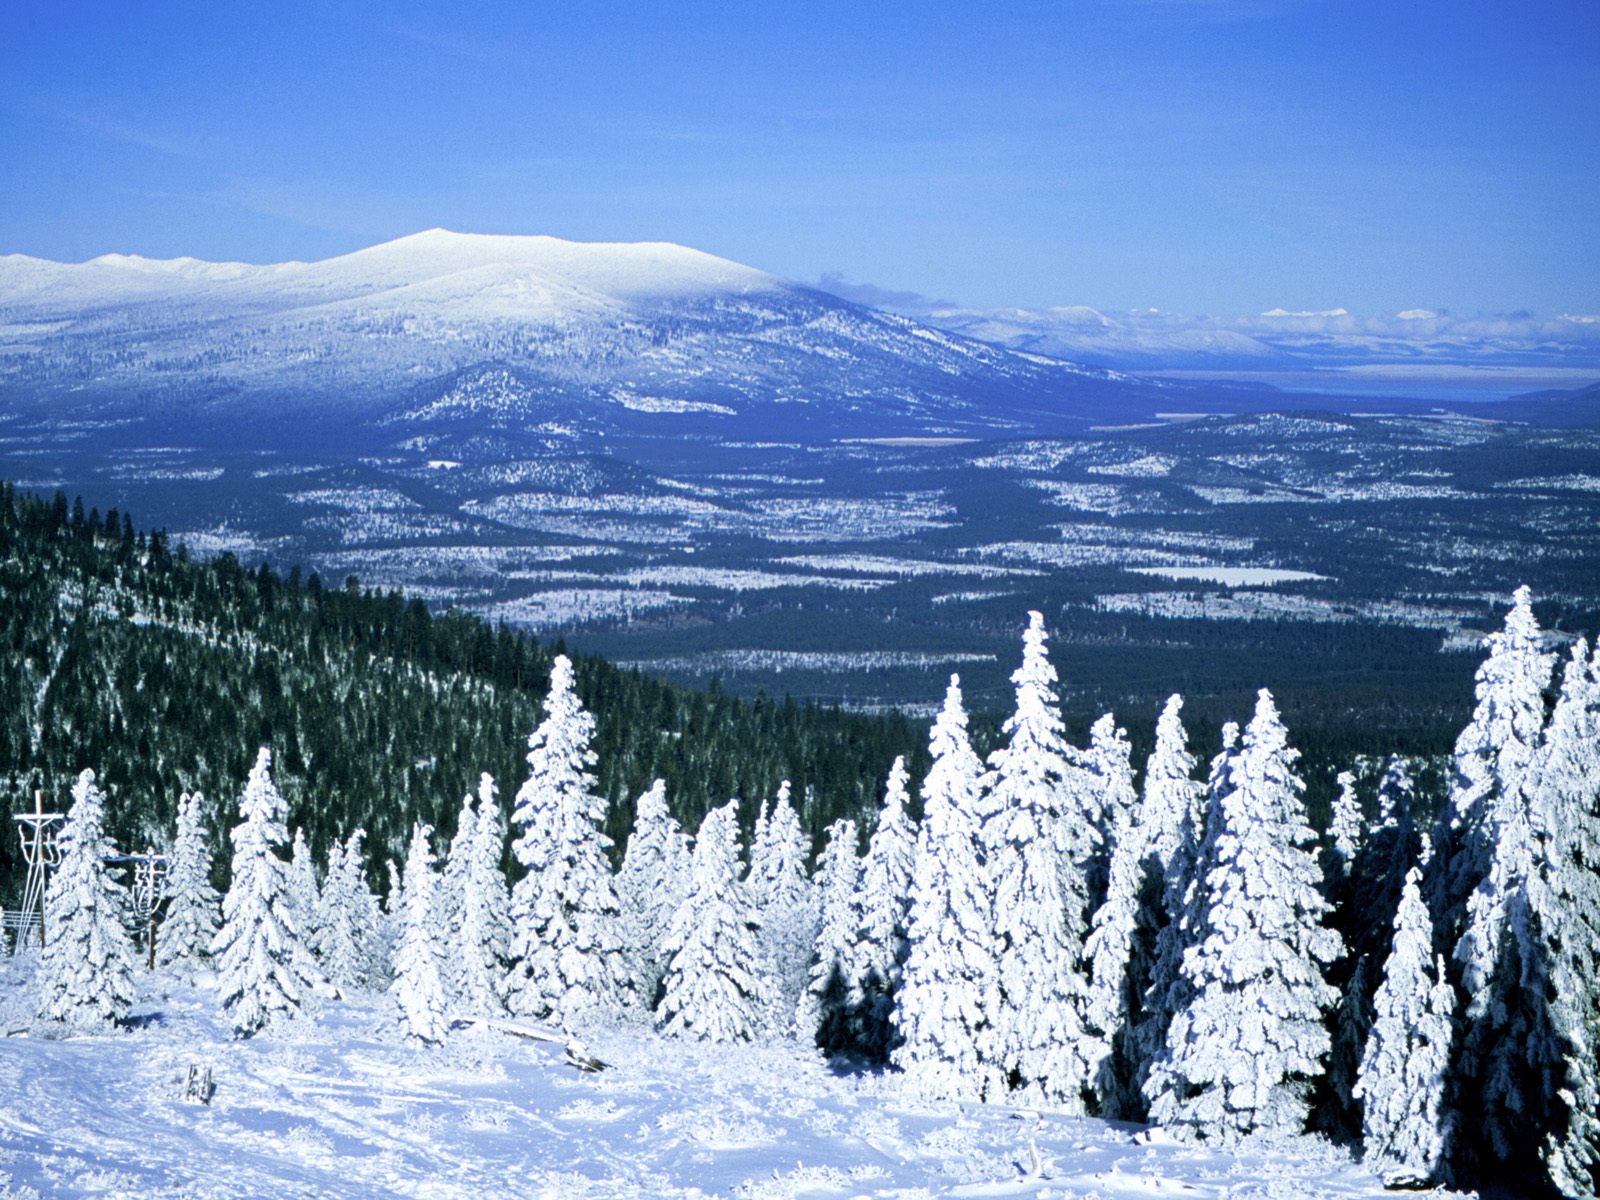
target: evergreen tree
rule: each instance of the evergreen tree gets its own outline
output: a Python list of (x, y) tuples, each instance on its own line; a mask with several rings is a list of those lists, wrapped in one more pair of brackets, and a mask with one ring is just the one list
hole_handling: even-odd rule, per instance
[(855, 989), (848, 1003), (857, 1023), (853, 1041), (867, 1055), (880, 1058), (888, 1054), (892, 1033), (892, 1014), (906, 956), (910, 898), (918, 831), (906, 811), (909, 777), (903, 756), (896, 757), (887, 778), (884, 798), (862, 868), (861, 915), (852, 953), (853, 965), (850, 973)]
[(85, 1030), (112, 1024), (125, 1015), (134, 998), (133, 949), (121, 921), (127, 898), (108, 873), (104, 859), (112, 847), (104, 832), (104, 800), (91, 770), (81, 772), (72, 789), (72, 802), (56, 840), (61, 858), (51, 877), (44, 898), (44, 945), (38, 970), (39, 1019)]
[(853, 954), (855, 935), (860, 926), (860, 887), (862, 864), (857, 852), (857, 830), (854, 822), (843, 818), (828, 827), (826, 842), (818, 860), (816, 887), (819, 897), (820, 920), (807, 989), (801, 998), (794, 1023), (801, 1040), (813, 1040), (823, 1049), (835, 1052), (848, 1048), (852, 1042), (851, 998), (861, 991), (853, 976), (855, 961)]
[(316, 948), (323, 970), (332, 983), (341, 988), (373, 986), (382, 974), (374, 960), (374, 942), (382, 917), (378, 904), (365, 879), (362, 846), (366, 831), (357, 828), (343, 843), (336, 841), (330, 846), (327, 877), (321, 892)]
[[(435, 923), (439, 944), (445, 947), (453, 946), (459, 931), (465, 894), (465, 882), (470, 860), (471, 849), (476, 833), (476, 814), (473, 793), (464, 794), (457, 816), (455, 831), (451, 839), (435, 893), (438, 912)], [(459, 960), (454, 955), (447, 955), (447, 968), (453, 968)]]
[(632, 992), (623, 956), (618, 904), (605, 852), (612, 844), (600, 829), (605, 817), (605, 800), (594, 791), (593, 718), (575, 695), (571, 663), (563, 654), (553, 664), (545, 719), (529, 738), (529, 777), (518, 793), (512, 819), (524, 830), (513, 849), (527, 873), (512, 892), (512, 965), (506, 983), (507, 1003), (513, 1012), (538, 1018), (555, 1014), (569, 1023), (611, 1013), (626, 1003)]
[(1113, 852), (1116, 832), (1132, 823), (1138, 799), (1131, 762), (1131, 747), (1125, 731), (1118, 726), (1112, 713), (1105, 713), (1092, 725), (1086, 763), (1093, 782), (1093, 819), (1099, 834), (1098, 849), (1088, 876), (1091, 913), (1104, 900), (1108, 883), (1110, 858)]
[(669, 958), (657, 1020), (665, 1033), (717, 1042), (754, 1041), (765, 1026), (772, 1002), (770, 985), (761, 968), (757, 917), (740, 882), (737, 802), (732, 800), (707, 814), (697, 833), (686, 896), (672, 917), (663, 948)]
[(290, 858), (285, 877), (285, 898), (288, 912), (305, 948), (312, 949), (316, 946), (318, 916), (321, 905), (320, 891), (315, 863), (302, 829), (297, 828), (294, 834)]
[(1356, 789), (1355, 775), (1349, 771), (1341, 771), (1337, 777), (1339, 792), (1334, 802), (1329, 833), (1330, 842), (1328, 868), (1324, 873), (1341, 881), (1348, 876), (1363, 844), (1365, 829), (1364, 817)]
[(160, 966), (185, 974), (191, 974), (204, 959), (217, 932), (219, 896), (211, 884), (211, 853), (203, 823), (203, 796), (196, 792), (181, 795), (178, 804), (176, 833), (167, 887), (169, 900), (157, 939), (157, 961)]
[(1222, 727), (1220, 752), (1213, 757), (1200, 802), (1169, 870), (1163, 903), (1169, 917), (1157, 937), (1150, 987), (1146, 990), (1143, 1019), (1136, 1036), (1141, 1075), (1140, 1085), (1149, 1109), (1159, 1101), (1170, 1105), (1176, 1080), (1171, 1072), (1155, 1070), (1166, 1052), (1173, 1017), (1194, 998), (1182, 968), (1189, 951), (1204, 938), (1210, 898), (1208, 878), (1217, 861), (1217, 847), (1223, 828), (1223, 798), (1232, 786), (1232, 770), (1239, 751), (1239, 727), (1232, 721)]
[(667, 960), (661, 948), (670, 918), (682, 900), (688, 883), (689, 853), (687, 836), (668, 808), (664, 781), (659, 779), (636, 801), (634, 825), (616, 881), (630, 968), (637, 998), (647, 1009), (654, 1008)]
[(1171, 1077), (1174, 1084), (1151, 1099), (1151, 1119), (1200, 1136), (1227, 1140), (1259, 1131), (1300, 1132), (1307, 1118), (1307, 1098), (1330, 1044), (1323, 1020), (1337, 997), (1324, 978), (1324, 968), (1340, 954), (1339, 935), (1322, 924), (1328, 907), (1320, 891), (1321, 869), (1309, 846), (1316, 836), (1306, 823), (1301, 797), (1305, 786), (1292, 769), (1296, 758), (1269, 692), (1262, 690), (1221, 803), (1222, 828), (1215, 841), (1215, 862), (1206, 881), (1209, 900), (1203, 937), (1183, 955), (1182, 973), (1191, 999), (1173, 1018), (1165, 1054), (1153, 1070)]
[(1543, 693), (1549, 682), (1554, 660), (1540, 649), (1541, 632), (1533, 614), (1529, 588), (1518, 588), (1502, 630), (1488, 638), (1489, 654), (1475, 676), (1476, 705), (1471, 720), (1457, 739), (1454, 757), (1455, 776), (1450, 801), (1442, 815), (1435, 839), (1434, 876), (1430, 885), (1431, 907), (1438, 917), (1436, 928), (1440, 947), (1452, 950), (1465, 929), (1467, 900), (1488, 875), (1505, 822), (1526, 804), (1521, 791), (1545, 722)]
[(286, 806), (271, 778), (271, 751), (263, 745), (239, 801), (240, 823), (232, 830), (232, 881), (223, 901), (223, 924), (210, 948), (218, 968), (220, 1000), (238, 1036), (249, 1036), (276, 1018), (300, 1012), (307, 991), (319, 986), (288, 907), (286, 867), (275, 851), (288, 839), (284, 823)]
[[(1026, 1102), (1048, 1101), (1072, 1112), (1084, 1112), (1098, 1052), (1086, 1030), (1087, 983), (1082, 966), (1084, 950), (1065, 914), (1084, 910), (1088, 884), (1077, 870), (1063, 871), (1055, 856), (1056, 800), (1060, 790), (1058, 719), (1041, 615), (1031, 612), (1020, 668), (1013, 674), (1017, 708), (1002, 730), (1009, 740), (991, 755), (986, 820), (980, 834), (993, 901), (991, 924), (996, 939), (997, 975), (987, 1003), (988, 1040), (984, 1052)], [(1063, 895), (1062, 878), (1071, 880), (1073, 893)]]
[(1375, 1020), (1361, 1060), (1354, 1093), (1362, 1105), (1362, 1131), (1366, 1158), (1376, 1163), (1387, 1175), (1425, 1184), (1438, 1175), (1450, 1132), (1443, 1107), (1445, 1083), (1453, 1035), (1454, 992), (1446, 980), (1442, 957), (1434, 968), (1432, 921), (1420, 891), (1421, 869), (1414, 867), (1406, 877), (1394, 927), (1393, 943), (1374, 1002)]
[(1000, 1066), (985, 1056), (981, 1048), (991, 1043), (986, 1017), (988, 995), (996, 982), (996, 939), (993, 927), (993, 906), (980, 850), (978, 817), (984, 767), (970, 745), (958, 677), (953, 675), (940, 713), (930, 733), (931, 766), (922, 788), (924, 815), (920, 830), (912, 887), (907, 959), (893, 1019), (899, 1042), (891, 1057), (913, 1090), (930, 1099), (981, 1099), (1003, 1095), (1006, 1083)]
[(772, 982), (773, 1008), (768, 1017), (773, 1030), (784, 1034), (792, 1028), (799, 1001), (809, 981), (809, 965), (815, 944), (818, 916), (815, 888), (805, 871), (810, 842), (790, 801), (790, 784), (784, 780), (771, 809), (764, 842), (752, 847), (749, 887), (759, 906), (760, 940), (766, 972)]
[(408, 1038), (427, 1044), (442, 1043), (448, 1028), (443, 980), (444, 952), (436, 937), (437, 884), (433, 854), (430, 844), (431, 828), (419, 822), (414, 827), (402, 879), (400, 909), (403, 929), (395, 957), (395, 977), (390, 989), (398, 1007), (401, 1025)]
[(503, 960), (507, 954), (510, 901), (501, 864), (503, 846), (496, 783), (486, 772), (480, 777), (476, 809), (471, 818), (471, 839), (463, 849), (465, 868), (461, 881), (461, 902), (450, 940), (449, 971), (450, 990), (459, 1007), (468, 1013), (493, 1014), (503, 1009), (500, 989), (505, 976)]

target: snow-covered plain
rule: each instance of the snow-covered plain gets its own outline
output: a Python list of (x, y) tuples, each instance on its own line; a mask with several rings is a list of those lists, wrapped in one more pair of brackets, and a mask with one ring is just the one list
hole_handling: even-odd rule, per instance
[[(0, 1043), (0, 1196), (224, 1200), (246, 1197), (379, 1198), (670, 1198), (1047, 1197), (1112, 1200), (1153, 1197), (1357, 1198), (1385, 1195), (1380, 1182), (1341, 1150), (1309, 1138), (1223, 1151), (1179, 1144), (1154, 1131), (1012, 1107), (926, 1103), (901, 1095), (896, 1076), (836, 1067), (791, 1042), (711, 1048), (629, 1027), (586, 1036), (588, 1049), (610, 1067), (587, 1075), (566, 1064), (562, 1047), (498, 1032), (457, 1030), (442, 1049), (414, 1049), (400, 1039), (392, 1000), (367, 994), (325, 1003), (319, 1013), (243, 1041), (230, 1038), (209, 991), (145, 974), (127, 1031), (54, 1039), (28, 1034), (32, 998), (25, 959), (4, 962), (3, 1027), (14, 1035)], [(208, 1106), (183, 1097), (189, 1064), (211, 1068), (217, 1090)]]

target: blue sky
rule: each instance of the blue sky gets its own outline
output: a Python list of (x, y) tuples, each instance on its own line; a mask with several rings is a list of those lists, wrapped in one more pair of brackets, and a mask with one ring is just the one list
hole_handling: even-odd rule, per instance
[(162, 4), (9, 3), (0, 9), (0, 249), (73, 260), (109, 251), (254, 260), (322, 257), (426, 227), (684, 242), (805, 281), (827, 273), (975, 304), (1142, 306), (1219, 314), (1298, 309), (1596, 312), (1600, 290), (1600, 5), (1585, 1), (1093, 0), (1039, 4), (694, 3), (310, 4)]

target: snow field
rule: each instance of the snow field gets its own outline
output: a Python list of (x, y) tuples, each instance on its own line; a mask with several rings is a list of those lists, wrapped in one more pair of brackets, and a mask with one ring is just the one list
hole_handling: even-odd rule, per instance
[[(128, 1030), (88, 1037), (7, 1039), (0, 1050), (0, 1195), (202, 1200), (423, 1197), (432, 1200), (635, 1198), (642, 1200), (841, 1198), (1024, 1197), (1117, 1200), (1159, 1196), (1322, 1199), (1385, 1195), (1376, 1177), (1324, 1142), (1300, 1137), (1223, 1152), (1171, 1142), (1159, 1132), (1022, 1108), (923, 1102), (904, 1095), (898, 1077), (833, 1068), (792, 1041), (707, 1047), (624, 1026), (588, 1035), (589, 1049), (611, 1067), (592, 1076), (564, 1064), (561, 1047), (495, 1032), (456, 1030), (439, 1050), (410, 1049), (402, 1040), (390, 998), (363, 992), (241, 1042), (230, 1037), (209, 987), (185, 988), (160, 973), (143, 976)], [(4, 964), (7, 1031), (32, 1012), (26, 959)], [(211, 1066), (217, 1089), (209, 1107), (181, 1098), (190, 1063)]]

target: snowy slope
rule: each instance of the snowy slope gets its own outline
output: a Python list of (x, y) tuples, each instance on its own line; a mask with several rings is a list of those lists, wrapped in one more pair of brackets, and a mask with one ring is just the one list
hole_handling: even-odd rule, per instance
[[(5, 1195), (202, 1200), (417, 1197), (445, 1200), (740, 1197), (773, 1200), (798, 1198), (1066, 1197), (1129, 1200), (1168, 1196), (1349, 1200), (1385, 1195), (1377, 1179), (1328, 1145), (1308, 1138), (1227, 1153), (1179, 1145), (1152, 1131), (1001, 1106), (927, 1104), (902, 1097), (895, 1078), (835, 1072), (794, 1045), (705, 1048), (634, 1030), (593, 1037), (589, 1048), (612, 1068), (582, 1076), (563, 1063), (560, 1048), (500, 1034), (458, 1033), (438, 1052), (400, 1045), (390, 1001), (369, 997), (331, 1004), (318, 1017), (245, 1042), (229, 1040), (215, 1019), (211, 994), (147, 979), (132, 1031), (51, 1041), (17, 1035), (0, 1042), (0, 1187)], [(218, 1089), (209, 1107), (180, 1098), (189, 1064), (210, 1065)], [(8, 963), (6, 1029), (16, 1028), (29, 991)]]
[(321, 262), (260, 265), (106, 256), (75, 265), (14, 256), (0, 258), (0, 393), (19, 404), (42, 399), (118, 420), (156, 408), (218, 416), (281, 406), (394, 417), (423, 406), (455, 385), (461, 373), (508, 369), (523, 381), (522, 395), (498, 414), (515, 425), (527, 422), (529, 405), (592, 418), (598, 433), (656, 428), (663, 413), (693, 418), (674, 425), (720, 430), (739, 424), (820, 426), (824, 436), (883, 426), (905, 434), (967, 428), (1014, 430), (1060, 427), (1123, 411), (1139, 388), (1108, 373), (1005, 350), (867, 308), (700, 251), (666, 243), (576, 243), (548, 237), (479, 236), (432, 230)]

